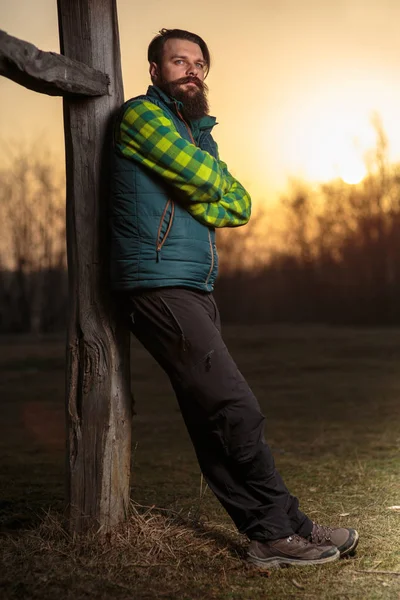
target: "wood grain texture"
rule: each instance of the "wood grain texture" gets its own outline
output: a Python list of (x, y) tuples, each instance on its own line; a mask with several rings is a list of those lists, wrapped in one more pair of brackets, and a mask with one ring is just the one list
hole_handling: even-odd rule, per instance
[(81, 62), (110, 75), (109, 95), (92, 99), (64, 98), (64, 106), (67, 182), (67, 241), (70, 309), (67, 346), (66, 405), (68, 433), (67, 486), (70, 530), (74, 532), (97, 529), (107, 530), (125, 518), (129, 500), (130, 453), (131, 443), (131, 405), (129, 355), (129, 333), (120, 321), (109, 290), (107, 201), (108, 197), (108, 166), (111, 147), (111, 127), (114, 114), (123, 102), (123, 93), (117, 18), (115, 0), (58, 0), (59, 27), (62, 53), (72, 60)]
[(16, 82), (29, 89), (52, 96), (76, 95), (85, 96), (100, 96), (108, 94), (109, 77), (104, 72), (90, 67), (85, 64), (55, 53), (42, 51), (31, 44), (9, 35), (0, 29), (0, 74)]

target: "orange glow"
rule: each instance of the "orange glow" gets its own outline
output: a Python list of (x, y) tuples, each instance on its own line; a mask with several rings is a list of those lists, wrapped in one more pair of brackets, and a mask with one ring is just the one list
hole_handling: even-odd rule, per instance
[[(335, 80), (321, 81), (317, 89), (311, 94), (304, 95), (296, 107), (296, 113), (292, 117), (292, 128), (289, 134), (282, 139), (282, 155), (286, 157), (289, 172), (299, 174), (307, 180), (314, 182), (322, 182), (338, 178), (349, 184), (358, 184), (367, 174), (366, 155), (376, 144), (376, 132), (370, 120), (374, 112), (374, 106), (379, 105), (378, 94), (384, 85), (388, 89), (389, 81), (383, 82), (374, 93), (373, 77), (367, 81), (354, 81), (338, 75)], [(388, 100), (384, 106), (385, 128), (397, 122), (397, 107)], [(396, 140), (392, 138), (393, 128), (387, 132), (396, 146)]]
[[(366, 3), (361, 0), (303, 3), (292, 0), (285, 2), (250, 0), (232, 0), (229, 5), (229, 31), (220, 26), (226, 19), (228, 5), (204, 0), (201, 11), (189, 8), (182, 13), (181, 6), (155, 0), (157, 5), (142, 3), (139, 15), (135, 3), (120, 0), (118, 6), (125, 98), (144, 93), (149, 82), (146, 54), (149, 41), (161, 27), (177, 27), (195, 31), (205, 38), (213, 55), (209, 79), (211, 112), (219, 119), (215, 134), (221, 156), (232, 172), (248, 189), (254, 200), (273, 200), (286, 189), (289, 177), (301, 177), (309, 182), (323, 182), (337, 177), (353, 185), (366, 176), (365, 153), (375, 146), (375, 133), (370, 123), (371, 113), (378, 112), (389, 141), (389, 160), (400, 161), (400, 121), (397, 114), (400, 101), (400, 75), (398, 70), (400, 2), (393, 0)], [(22, 139), (22, 143), (39, 140), (63, 158), (62, 100), (26, 91), (13, 82), (1, 79), (0, 129), (6, 142)], [(46, 50), (58, 51), (57, 3), (53, 0), (15, 0), (0, 7), (1, 27), (12, 35), (25, 39)], [(5, 151), (0, 144), (0, 156)]]

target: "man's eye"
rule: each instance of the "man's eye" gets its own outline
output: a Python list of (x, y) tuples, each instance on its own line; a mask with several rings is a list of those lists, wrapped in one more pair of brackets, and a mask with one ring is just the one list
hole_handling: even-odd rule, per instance
[(176, 59), (175, 64), (183, 64), (184, 61), (180, 59), (178, 60), (177, 61)]
[(205, 65), (202, 63), (197, 63), (196, 66), (202, 69), (204, 69)]

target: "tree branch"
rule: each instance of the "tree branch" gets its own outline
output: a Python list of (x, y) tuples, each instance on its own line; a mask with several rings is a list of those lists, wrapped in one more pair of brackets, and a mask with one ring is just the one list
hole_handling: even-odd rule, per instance
[(82, 63), (69, 59), (62, 55), (51, 52), (43, 52), (31, 44), (9, 35), (0, 29), (0, 74), (31, 90), (53, 96), (77, 95), (82, 96), (101, 96), (108, 95), (109, 76)]

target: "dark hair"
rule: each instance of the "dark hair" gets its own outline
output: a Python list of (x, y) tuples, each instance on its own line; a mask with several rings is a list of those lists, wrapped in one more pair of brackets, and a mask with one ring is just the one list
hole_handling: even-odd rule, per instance
[(164, 44), (169, 39), (178, 39), (190, 41), (198, 45), (200, 48), (207, 66), (206, 75), (209, 71), (211, 62), (210, 53), (207, 45), (203, 39), (196, 34), (180, 29), (167, 29), (163, 28), (159, 32), (151, 41), (148, 48), (148, 59), (149, 63), (154, 62), (158, 65), (161, 65)]

